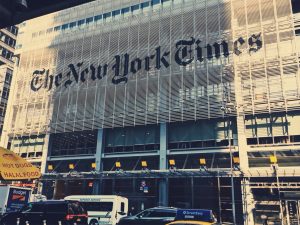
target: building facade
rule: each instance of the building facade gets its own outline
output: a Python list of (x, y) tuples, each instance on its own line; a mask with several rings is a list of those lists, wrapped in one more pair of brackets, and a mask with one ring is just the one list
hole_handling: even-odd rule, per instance
[(14, 54), (14, 50), (16, 45), (16, 39), (18, 32), (18, 28), (15, 26), (10, 26), (12, 27), (5, 28), (0, 30), (0, 63), (1, 61), (0, 65), (6, 64), (10, 66), (11, 67), (13, 67), (13, 63), (12, 58)]
[(19, 48), (16, 53), (20, 58), (13, 81), (13, 97), (9, 104), (9, 116), (4, 128), (6, 138), (1, 141), (3, 145), (9, 144), (12, 150), (40, 166), (43, 173), (43, 192), (50, 198), (58, 199), (71, 194), (116, 194), (127, 196), (131, 205), (141, 209), (159, 205), (193, 208), (212, 208), (216, 213), (219, 221), (237, 224), (262, 224), (265, 216), (277, 224), (287, 223), (299, 219), (292, 211), (298, 207), (300, 133), (300, 123), (299, 30), (299, 10), (296, 1), (286, 0), (126, 0), (111, 1), (106, 0), (93, 2), (28, 21), (22, 35), (18, 40)]
[(12, 77), (14, 63), (13, 60), (14, 51), (16, 46), (16, 38), (18, 33), (18, 29), (15, 25), (10, 27), (6, 28), (0, 30), (0, 92), (1, 90), (0, 95), (1, 96), (0, 101), (0, 138), (2, 135), (5, 115), (6, 113), (9, 94)]

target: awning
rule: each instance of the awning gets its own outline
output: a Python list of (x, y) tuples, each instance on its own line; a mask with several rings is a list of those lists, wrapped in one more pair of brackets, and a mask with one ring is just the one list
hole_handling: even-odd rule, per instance
[(0, 180), (9, 180), (13, 181), (22, 180), (37, 179), (41, 177), (41, 174), (39, 169), (31, 164), (21, 157), (9, 150), (0, 147)]

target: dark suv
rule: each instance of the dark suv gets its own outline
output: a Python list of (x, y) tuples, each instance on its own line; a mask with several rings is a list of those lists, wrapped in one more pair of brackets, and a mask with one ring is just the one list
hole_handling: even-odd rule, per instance
[(156, 208), (152, 208), (145, 210), (138, 214), (134, 216), (130, 216), (126, 217), (120, 219), (118, 225), (164, 225), (170, 222), (174, 221), (177, 212), (177, 208), (165, 207), (154, 207)]
[(87, 213), (80, 204), (79, 202), (73, 201), (51, 201), (46, 201), (30, 203), (25, 206), (18, 212), (14, 212), (5, 214), (0, 221), (0, 225), (16, 225), (19, 219), (19, 225), (25, 225), (28, 220), (29, 225), (43, 225), (45, 220), (47, 225), (58, 225), (60, 220), (62, 225), (70, 225), (75, 223), (78, 225), (87, 225), (87, 217), (88, 219)]

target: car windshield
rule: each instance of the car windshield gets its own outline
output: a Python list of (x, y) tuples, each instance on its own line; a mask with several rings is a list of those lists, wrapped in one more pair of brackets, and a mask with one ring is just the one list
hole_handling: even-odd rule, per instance
[(147, 217), (150, 213), (150, 211), (148, 210), (144, 210), (146, 211), (143, 211), (140, 213), (136, 215), (136, 216), (140, 218), (145, 217)]

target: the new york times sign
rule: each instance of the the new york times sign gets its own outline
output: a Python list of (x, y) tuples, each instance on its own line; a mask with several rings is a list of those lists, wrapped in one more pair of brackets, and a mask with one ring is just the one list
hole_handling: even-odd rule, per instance
[[(148, 71), (154, 68), (159, 70), (163, 67), (168, 68), (170, 65), (170, 51), (163, 51), (160, 45), (153, 50), (153, 54), (140, 58), (131, 59), (129, 54), (119, 55), (114, 55), (114, 64), (110, 65), (107, 63), (99, 65), (94, 65), (92, 64), (86, 67), (82, 62), (73, 63), (68, 65), (68, 70), (65, 74), (61, 73), (54, 75), (50, 74), (49, 69), (35, 70), (33, 73), (33, 78), (31, 82), (31, 88), (33, 91), (37, 91), (43, 88), (51, 90), (53, 86), (58, 87), (62, 85), (67, 88), (73, 83), (85, 82), (88, 78), (93, 81), (100, 80), (107, 76), (108, 70), (110, 67), (114, 73), (111, 82), (114, 84), (127, 83), (129, 74), (134, 74), (141, 70)], [(213, 58), (228, 57), (230, 54), (229, 44), (225, 40), (220, 43), (208, 44), (203, 47), (201, 40), (191, 37), (190, 39), (184, 40), (180, 40), (175, 44), (174, 61), (179, 65), (186, 66), (195, 61), (203, 62), (205, 60), (212, 60)], [(233, 42), (233, 54), (238, 55), (242, 54), (240, 48), (248, 42), (249, 48), (249, 54), (257, 51), (262, 48), (261, 34), (253, 34), (246, 40), (241, 37)]]

